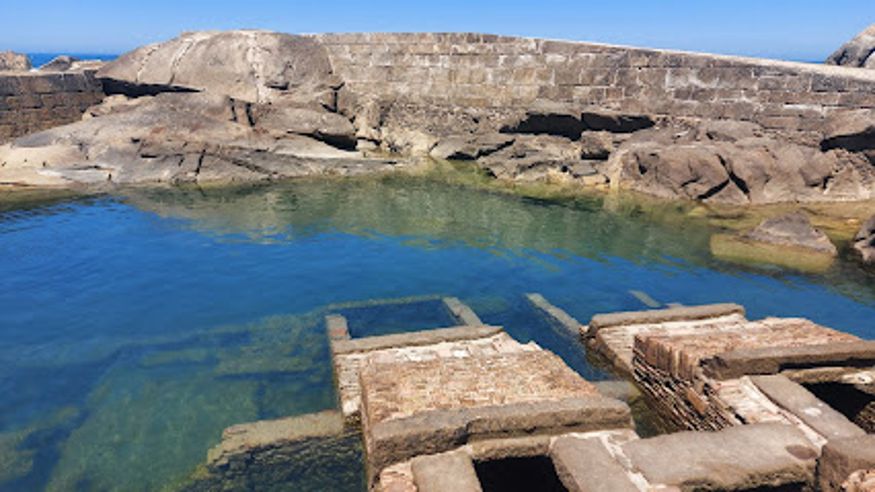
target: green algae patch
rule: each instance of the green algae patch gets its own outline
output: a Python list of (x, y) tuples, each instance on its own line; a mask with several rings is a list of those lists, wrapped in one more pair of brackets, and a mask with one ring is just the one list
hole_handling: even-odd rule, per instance
[(808, 249), (750, 241), (730, 234), (715, 234), (711, 237), (710, 244), (711, 251), (714, 256), (723, 260), (750, 266), (757, 266), (774, 265), (806, 273), (823, 273), (830, 269), (835, 261), (834, 257), (828, 254), (815, 252)]

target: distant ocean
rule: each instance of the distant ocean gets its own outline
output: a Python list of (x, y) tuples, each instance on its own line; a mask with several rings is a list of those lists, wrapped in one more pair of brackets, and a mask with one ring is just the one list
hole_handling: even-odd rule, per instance
[(28, 53), (28, 55), (34, 68), (37, 68), (47, 63), (56, 57), (62, 55), (67, 55), (84, 60), (96, 60), (111, 61), (119, 56), (116, 54), (104, 54), (82, 53)]

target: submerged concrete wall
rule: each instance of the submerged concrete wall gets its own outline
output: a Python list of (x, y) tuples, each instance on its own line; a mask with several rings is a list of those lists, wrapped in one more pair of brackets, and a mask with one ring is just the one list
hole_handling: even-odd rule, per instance
[(73, 122), (79, 120), (87, 108), (100, 102), (104, 95), (101, 83), (96, 79), (92, 71), (85, 72), (47, 73), (0, 73), (0, 143), (30, 133)]
[(824, 118), (835, 111), (875, 107), (875, 72), (830, 66), (757, 59), (582, 43), (476, 34), (326, 34), (317, 36), (327, 48), (335, 71), (355, 93), (438, 106), (487, 108), (528, 107), (538, 99), (663, 116), (747, 120), (778, 131), (813, 131), (822, 127)]

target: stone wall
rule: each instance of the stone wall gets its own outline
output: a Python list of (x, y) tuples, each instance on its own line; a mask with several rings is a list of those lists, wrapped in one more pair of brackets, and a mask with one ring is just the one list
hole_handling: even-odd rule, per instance
[(101, 84), (91, 71), (68, 73), (0, 73), (0, 143), (30, 133), (73, 122), (79, 120), (86, 109), (102, 100), (104, 95)]
[(583, 43), (474, 34), (326, 34), (317, 36), (327, 48), (335, 71), (355, 93), (451, 108), (527, 108), (537, 99), (661, 116), (743, 120), (753, 121), (771, 130), (816, 131), (830, 113), (850, 109), (875, 108), (875, 73), (841, 67)]

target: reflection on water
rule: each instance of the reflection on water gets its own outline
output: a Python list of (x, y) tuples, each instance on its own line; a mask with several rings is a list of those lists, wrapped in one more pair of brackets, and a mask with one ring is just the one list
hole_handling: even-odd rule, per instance
[[(451, 324), (433, 296), (454, 295), (467, 303), (488, 323), (502, 325), (519, 341), (533, 340), (557, 353), (588, 379), (599, 380), (610, 376), (586, 358), (575, 339), (547, 324), (524, 300), (523, 293), (538, 291), (582, 321), (599, 312), (643, 308), (629, 290), (639, 290), (664, 303), (740, 302), (752, 316), (799, 315), (870, 338), (875, 337), (875, 281), (843, 258), (820, 275), (802, 275), (783, 270), (740, 266), (712, 258), (709, 242), (717, 228), (698, 212), (680, 204), (647, 205), (627, 199), (577, 196), (556, 203), (408, 178), (387, 179), (308, 181), (235, 189), (130, 191), (122, 198), (96, 198), (0, 207), (0, 435), (0, 490), (174, 490), (184, 485), (228, 424), (330, 409), (335, 403), (328, 349), (321, 318), (326, 312), (345, 312), (356, 336)], [(344, 303), (360, 300), (411, 297), (420, 302), (403, 307), (376, 303), (365, 310)], [(317, 487), (301, 476), (296, 490)], [(347, 473), (356, 474), (358, 460), (350, 458)], [(359, 490), (362, 484), (351, 480), (349, 490)]]

